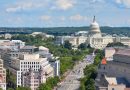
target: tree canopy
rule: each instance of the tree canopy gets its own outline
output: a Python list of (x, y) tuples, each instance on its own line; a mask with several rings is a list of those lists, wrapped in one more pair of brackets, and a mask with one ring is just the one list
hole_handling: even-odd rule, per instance
[(39, 90), (53, 90), (51, 89), (55, 87), (53, 86), (56, 86), (60, 79), (58, 78), (60, 77), (53, 77), (55, 78), (52, 77), (47, 79), (46, 83), (40, 85), (38, 89)]
[(120, 42), (116, 42), (112, 43), (108, 43), (107, 47), (127, 47), (127, 46)]
[(64, 46), (64, 48), (71, 49), (72, 49), (72, 45), (69, 41), (65, 41)]
[(78, 49), (85, 50), (87, 47), (86, 43), (81, 43), (78, 47)]
[(17, 89), (15, 90), (32, 90), (28, 87), (17, 87)]

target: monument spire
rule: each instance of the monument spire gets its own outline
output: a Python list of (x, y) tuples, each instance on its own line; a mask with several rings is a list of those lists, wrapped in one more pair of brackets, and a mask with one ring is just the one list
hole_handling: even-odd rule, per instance
[(97, 21), (96, 20), (95, 16), (94, 15), (93, 22)]

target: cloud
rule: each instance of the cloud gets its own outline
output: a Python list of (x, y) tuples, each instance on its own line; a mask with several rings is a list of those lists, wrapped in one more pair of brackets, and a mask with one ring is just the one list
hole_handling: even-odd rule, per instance
[(66, 19), (66, 17), (65, 16), (61, 16), (60, 19), (61, 21), (65, 21)]
[(92, 3), (103, 2), (106, 0), (91, 0), (90, 2)]
[(12, 18), (8, 18), (7, 21), (8, 23), (12, 23), (13, 21), (13, 24), (19, 24), (24, 22), (22, 18), (20, 17), (14, 17)]
[(17, 6), (19, 7), (10, 7), (6, 9), (6, 12), (15, 12), (21, 10), (21, 7)]
[(86, 21), (87, 19), (87, 17), (86, 16), (82, 16), (79, 14), (75, 14), (77, 15), (70, 16), (70, 20), (75, 21)]
[(6, 12), (18, 12), (26, 10), (29, 10), (34, 8), (38, 8), (43, 6), (44, 5), (40, 3), (30, 2), (19, 2), (15, 4), (11, 6), (10, 5), (7, 9), (6, 7)]
[(121, 4), (122, 3), (121, 0), (116, 0), (116, 2), (117, 4)]
[(56, 10), (54, 9), (63, 10), (67, 10), (73, 8), (76, 3), (77, 0), (53, 0), (55, 1), (51, 0), (36, 0), (38, 1), (34, 0), (27, 0), (29, 1), (24, 0), (22, 1), (18, 1), (12, 4), (12, 6), (10, 3), (6, 9), (6, 12), (19, 12), (29, 10), (38, 9), (38, 8), (43, 9), (47, 9)]
[(130, 24), (130, 20), (128, 18), (127, 23), (129, 26)]
[(53, 6), (53, 9), (57, 8), (58, 9), (65, 10), (69, 10), (67, 9), (73, 8), (75, 3), (74, 0), (57, 0), (55, 4), (57, 5)]
[(125, 8), (130, 8), (130, 0), (115, 0), (116, 3), (121, 6), (123, 5)]
[(52, 17), (47, 15), (44, 15), (39, 18), (43, 21), (50, 21)]

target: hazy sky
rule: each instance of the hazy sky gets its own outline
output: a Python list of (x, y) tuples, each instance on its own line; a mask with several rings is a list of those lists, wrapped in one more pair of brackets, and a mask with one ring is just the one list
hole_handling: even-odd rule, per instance
[(102, 26), (130, 26), (130, 0), (0, 0), (0, 27), (7, 27), (5, 26), (12, 27), (53, 27), (72, 26), (88, 26), (91, 22), (94, 15), (96, 16), (96, 19), (98, 23)]

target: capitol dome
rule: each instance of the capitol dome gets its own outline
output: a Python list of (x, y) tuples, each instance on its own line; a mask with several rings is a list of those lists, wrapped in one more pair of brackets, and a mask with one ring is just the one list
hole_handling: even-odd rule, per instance
[(90, 30), (89, 35), (92, 36), (101, 37), (101, 33), (99, 24), (96, 22), (95, 15), (93, 21), (90, 26)]
[(92, 23), (91, 22), (90, 28), (93, 32), (94, 29), (95, 32), (95, 29), (99, 31), (96, 32), (100, 32), (99, 25), (96, 21)]

